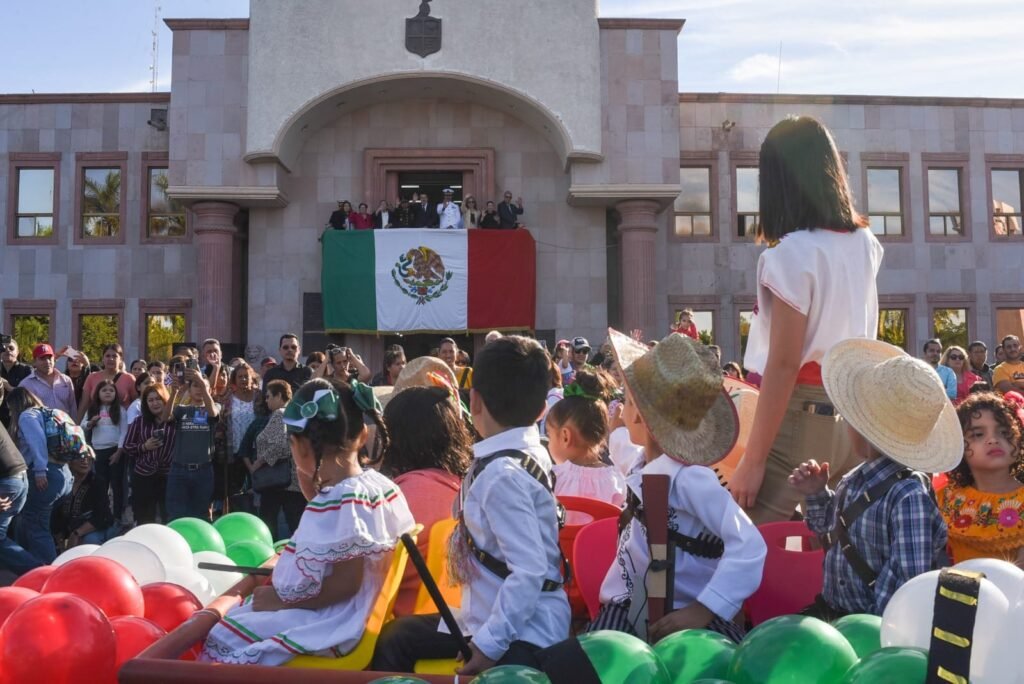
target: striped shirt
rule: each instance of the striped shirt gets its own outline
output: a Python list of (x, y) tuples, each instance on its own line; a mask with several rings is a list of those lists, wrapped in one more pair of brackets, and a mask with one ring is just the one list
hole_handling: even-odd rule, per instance
[[(825, 555), (823, 598), (834, 608), (848, 612), (881, 615), (895, 591), (906, 582), (919, 574), (948, 565), (946, 525), (933, 498), (917, 478), (909, 477), (893, 485), (884, 497), (870, 506), (850, 525), (849, 534), (853, 547), (878, 575), (873, 588), (869, 588), (855, 571), (837, 543)], [(835, 528), (839, 513), (872, 487), (894, 476), (905, 467), (883, 455), (859, 466), (843, 477), (835, 492), (827, 488), (819, 494), (807, 497), (806, 522), (811, 530), (820, 535)]]
[[(173, 421), (162, 424), (146, 422), (143, 417), (139, 416), (129, 426), (124, 441), (123, 448), (133, 464), (133, 471), (139, 475), (146, 476), (156, 474), (165, 474), (169, 472), (175, 443), (175, 425)], [(159, 449), (151, 451), (143, 449), (143, 444), (153, 436), (154, 431), (160, 429), (165, 430), (163, 444)]]

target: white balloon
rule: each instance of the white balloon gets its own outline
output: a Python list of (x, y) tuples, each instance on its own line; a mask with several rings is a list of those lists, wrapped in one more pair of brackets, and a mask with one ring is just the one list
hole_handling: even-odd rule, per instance
[(1013, 564), (1002, 560), (991, 558), (977, 558), (964, 561), (954, 566), (954, 568), (984, 573), (987, 579), (993, 582), (1004, 594), (1011, 606), (1017, 605), (1024, 591), (1024, 571)]
[(192, 592), (201, 603), (205, 606), (214, 600), (218, 595), (214, 591), (207, 579), (191, 568), (172, 567), (167, 570), (166, 581), (180, 586)]
[(166, 526), (154, 524), (147, 524), (134, 528), (124, 535), (124, 538), (147, 546), (157, 554), (166, 568), (175, 567), (191, 568), (192, 564), (191, 550), (186, 541), (178, 532)]
[(152, 550), (146, 546), (137, 542), (123, 538), (116, 538), (109, 541), (93, 552), (92, 556), (107, 558), (115, 561), (124, 566), (141, 586), (151, 583), (164, 581), (166, 575), (164, 566), (159, 556)]
[[(981, 581), (971, 652), (970, 677), (971, 684), (1006, 684), (1007, 673), (1016, 671), (1018, 659), (1014, 643), (1019, 635), (1006, 631), (1010, 624), (1010, 604), (994, 583), (984, 577)], [(932, 571), (915, 577), (900, 587), (889, 602), (882, 616), (881, 643), (883, 647), (895, 646), (914, 647), (926, 650), (930, 648), (936, 589), (939, 571)]]
[(58, 567), (72, 560), (90, 555), (101, 546), (94, 544), (82, 544), (73, 547), (62, 553), (52, 562), (51, 566)]
[(208, 580), (218, 596), (225, 592), (245, 577), (243, 573), (198, 569), (199, 562), (236, 566), (235, 562), (225, 555), (215, 551), (197, 551), (193, 556), (197, 572)]

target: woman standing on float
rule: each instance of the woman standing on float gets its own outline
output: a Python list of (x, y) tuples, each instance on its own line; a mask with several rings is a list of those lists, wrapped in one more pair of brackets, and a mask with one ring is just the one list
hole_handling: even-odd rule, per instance
[(768, 133), (760, 150), (759, 174), (760, 220), (756, 236), (770, 247), (761, 254), (757, 269), (757, 303), (743, 366), (761, 375), (761, 393), (747, 450), (728, 485), (734, 497), (756, 524), (790, 519), (802, 496), (786, 482), (791, 470), (810, 458), (829, 460), (836, 479), (852, 466), (846, 427), (822, 388), (820, 360), (835, 343), (848, 338), (876, 338), (878, 315), (876, 279), (884, 251), (863, 218), (855, 211), (843, 164), (830, 132), (818, 121), (808, 117), (791, 117), (780, 122)]

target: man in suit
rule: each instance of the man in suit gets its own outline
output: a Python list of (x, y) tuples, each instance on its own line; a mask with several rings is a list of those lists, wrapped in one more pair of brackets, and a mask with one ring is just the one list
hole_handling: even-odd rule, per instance
[(522, 197), (518, 198), (514, 205), (512, 201), (512, 193), (507, 190), (504, 194), (504, 201), (498, 204), (499, 227), (503, 229), (509, 229), (521, 227), (518, 217), (524, 213)]
[(349, 228), (349, 211), (345, 201), (338, 201), (337, 206), (338, 208), (331, 214), (328, 222), (331, 227), (338, 230), (345, 230)]

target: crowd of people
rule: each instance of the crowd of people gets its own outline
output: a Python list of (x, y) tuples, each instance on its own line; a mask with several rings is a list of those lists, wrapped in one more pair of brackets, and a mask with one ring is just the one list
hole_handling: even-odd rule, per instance
[(355, 211), (348, 200), (339, 200), (327, 223), (327, 229), (347, 230), (389, 229), (393, 228), (488, 229), (514, 229), (522, 227), (521, 217), (525, 212), (521, 196), (514, 203), (512, 192), (505, 191), (503, 200), (497, 204), (489, 199), (481, 209), (473, 195), (467, 195), (461, 203), (454, 201), (454, 191), (450, 188), (444, 188), (441, 203), (432, 203), (427, 192), (413, 192), (411, 197), (398, 199), (394, 204), (382, 199), (371, 214), (367, 203), (360, 203)]
[[(876, 278), (884, 251), (853, 205), (839, 154), (827, 129), (812, 118), (792, 118), (771, 129), (760, 152), (761, 238), (769, 244), (758, 264), (758, 303), (743, 364), (722, 364), (719, 350), (700, 341), (689, 319), (660, 341), (612, 331), (596, 353), (584, 336), (558, 341), (552, 354), (534, 339), (492, 331), (471, 362), (449, 337), (430, 355), (409, 360), (400, 346), (389, 347), (379, 372), (367, 367), (353, 350), (335, 345), (302, 359), (299, 338), (282, 334), (278, 359), (264, 360), (257, 371), (239, 358), (225, 363), (216, 339), (168, 363), (125, 363), (119, 345), (105, 347), (102, 366), (88, 373), (89, 359), (71, 353), (66, 374), (54, 369), (55, 351), (45, 342), (33, 348), (34, 370), (4, 362), (5, 378), (21, 377), (16, 388), (5, 387), (10, 432), (0, 432), (0, 564), (16, 573), (53, 560), (59, 545), (109, 538), (119, 525), (158, 520), (217, 515), (217, 506), (255, 506), (277, 536), (290, 538), (267, 584), (223, 617), (204, 642), (203, 660), (279, 665), (299, 654), (340, 655), (353, 649), (381, 589), (399, 536), (422, 524), (418, 544), (426, 551), (432, 525), (455, 518), (446, 571), (462, 590), (461, 624), (471, 639), (459, 672), (470, 675), (506, 663), (560, 671), (580, 650), (571, 633), (610, 628), (655, 642), (677, 631), (701, 627), (738, 642), (746, 636), (742, 606), (761, 583), (767, 549), (758, 524), (803, 518), (825, 547), (823, 587), (804, 613), (830, 619), (853, 613), (881, 614), (899, 587), (925, 572), (970, 558), (995, 557), (1024, 567), (1024, 398), (1024, 366), (1016, 336), (1000, 341), (1001, 364), (990, 368), (980, 341), (965, 350), (929, 340), (921, 360), (876, 339), (878, 312)], [(593, 621), (574, 622), (559, 536), (564, 496), (596, 499), (621, 509), (616, 554), (600, 589), (600, 609)], [(462, 645), (457, 636), (439, 629), (440, 616), (412, 614), (419, 583), (410, 570), (375, 648), (373, 670), (411, 673), (419, 660), (456, 657)], [(733, 451), (742, 427), (724, 376), (747, 373), (760, 388), (743, 456), (724, 485), (712, 467)], [(58, 409), (86, 430), (94, 453), (66, 464), (47, 451), (47, 411)], [(647, 531), (651, 525), (665, 526), (671, 563), (657, 563)], [(646, 591), (648, 573), (669, 573), (663, 613)], [(667, 492), (659, 497), (642, 485), (650, 475), (667, 478)], [(130, 476), (116, 489), (118, 466)]]

